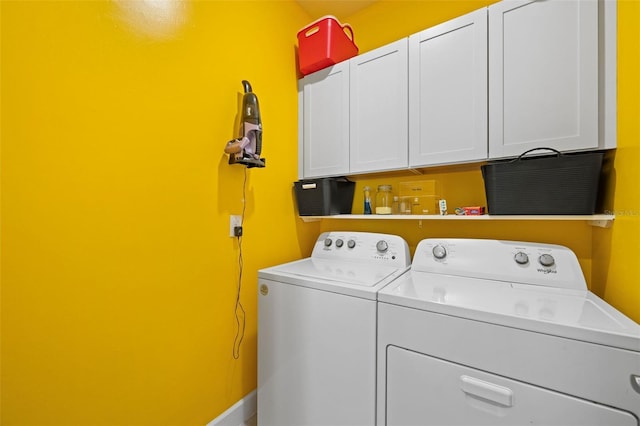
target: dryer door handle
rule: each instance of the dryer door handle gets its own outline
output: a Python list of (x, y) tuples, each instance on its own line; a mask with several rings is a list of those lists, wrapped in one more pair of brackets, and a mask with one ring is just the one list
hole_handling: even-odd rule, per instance
[(631, 384), (632, 388), (638, 393), (640, 393), (640, 375), (637, 375), (633, 374), (630, 376)]
[(513, 406), (513, 391), (509, 388), (464, 375), (460, 376), (461, 382), (461, 388), (463, 392), (469, 395), (489, 401), (494, 402), (502, 406), (509, 407)]

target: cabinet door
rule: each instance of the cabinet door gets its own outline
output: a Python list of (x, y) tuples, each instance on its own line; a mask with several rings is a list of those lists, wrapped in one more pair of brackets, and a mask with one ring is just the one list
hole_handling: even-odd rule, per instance
[(514, 0), (499, 2), (489, 7), (489, 154), (491, 158), (519, 155), (530, 148), (551, 147), (560, 150), (578, 150), (598, 147), (598, 5), (596, 0), (567, 1), (561, 0), (533, 1)]
[(303, 107), (301, 112), (302, 118), (302, 144), (300, 145), (303, 171), (302, 176), (306, 178), (347, 174), (349, 170), (349, 62), (346, 61), (307, 76), (302, 81), (302, 98)]
[(413, 35), (409, 37), (409, 162), (411, 167), (482, 160), (487, 158), (487, 19), (487, 10), (484, 8)]
[(350, 173), (359, 173), (404, 168), (408, 167), (408, 69), (407, 38), (398, 41), (350, 59)]

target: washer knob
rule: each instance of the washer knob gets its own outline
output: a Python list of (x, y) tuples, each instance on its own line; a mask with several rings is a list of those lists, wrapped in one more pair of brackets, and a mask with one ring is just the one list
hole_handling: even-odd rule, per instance
[(330, 247), (332, 244), (332, 240), (330, 238), (326, 238), (324, 241), (324, 246), (326, 247)]
[(387, 251), (388, 249), (388, 244), (386, 241), (382, 240), (381, 240), (377, 242), (376, 247), (378, 251), (383, 253)]
[(342, 239), (337, 239), (336, 241), (336, 245), (338, 248), (342, 247), (344, 243)]
[(542, 266), (549, 267), (554, 265), (555, 263), (555, 259), (549, 254), (541, 254), (539, 258), (539, 262)]
[(353, 248), (356, 246), (356, 242), (352, 239), (351, 239), (349, 240), (348, 240), (347, 244), (348, 248), (352, 249)]
[(435, 246), (434, 246), (432, 250), (432, 252), (433, 256), (437, 259), (443, 259), (447, 256), (447, 252), (445, 247), (439, 244)]
[(526, 253), (522, 252), (517, 252), (514, 257), (514, 259), (517, 264), (524, 265), (528, 263), (529, 261), (528, 255)]

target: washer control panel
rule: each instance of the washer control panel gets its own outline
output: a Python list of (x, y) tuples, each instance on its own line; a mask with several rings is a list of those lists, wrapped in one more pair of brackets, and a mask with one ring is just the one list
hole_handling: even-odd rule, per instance
[(427, 239), (421, 241), (417, 246), (412, 265), (412, 271), (436, 273), (459, 276), (490, 279), (515, 283), (543, 285), (553, 287), (586, 290), (586, 283), (578, 260), (573, 251), (566, 247), (552, 244), (512, 241), (475, 239)]
[(334, 259), (342, 261), (358, 261), (392, 265), (399, 267), (407, 267), (412, 263), (407, 242), (400, 236), (388, 234), (360, 232), (333, 231), (321, 234), (316, 241), (311, 258)]

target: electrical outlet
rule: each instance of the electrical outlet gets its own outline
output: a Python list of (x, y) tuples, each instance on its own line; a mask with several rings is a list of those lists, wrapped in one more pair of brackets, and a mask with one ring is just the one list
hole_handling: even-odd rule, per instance
[(230, 215), (230, 225), (229, 236), (232, 237), (236, 237), (235, 230), (236, 229), (233, 228), (242, 226), (242, 216), (238, 215)]

